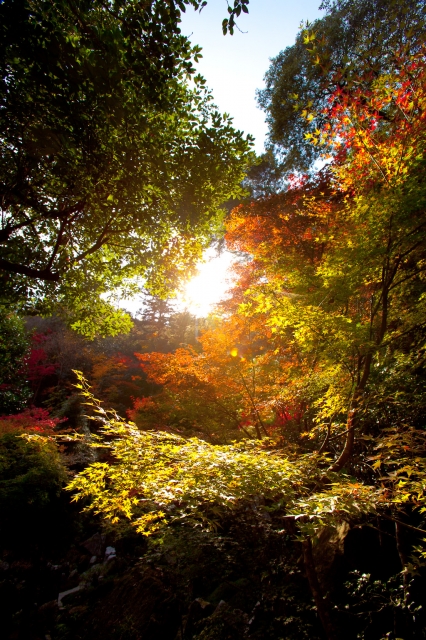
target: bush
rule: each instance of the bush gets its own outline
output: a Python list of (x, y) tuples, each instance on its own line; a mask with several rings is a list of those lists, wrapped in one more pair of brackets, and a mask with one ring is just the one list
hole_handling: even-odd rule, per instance
[(22, 433), (24, 430), (33, 433), (37, 432), (48, 436), (56, 426), (67, 419), (65, 418), (52, 417), (47, 409), (36, 407), (30, 407), (21, 412), (22, 413), (6, 416), (0, 416), (0, 437), (6, 433), (13, 433), (16, 435)]
[(38, 527), (44, 516), (54, 508), (66, 478), (65, 470), (62, 464), (55, 444), (46, 438), (38, 436), (23, 437), (12, 433), (4, 433), (0, 438), (0, 537), (9, 536), (18, 531), (29, 531), (34, 525)]
[(30, 395), (30, 391), (26, 377), (26, 357), (29, 353), (29, 339), (26, 333), (23, 322), (20, 318), (15, 315), (6, 313), (3, 309), (0, 308), (0, 415), (15, 412), (23, 409)]

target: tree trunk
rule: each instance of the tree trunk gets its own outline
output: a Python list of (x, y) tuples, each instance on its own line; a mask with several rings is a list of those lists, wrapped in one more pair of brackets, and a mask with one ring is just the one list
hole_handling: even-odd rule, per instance
[(355, 441), (355, 429), (358, 425), (359, 421), (360, 406), (363, 393), (369, 377), (372, 359), (373, 355), (371, 351), (365, 357), (363, 374), (354, 392), (352, 403), (348, 414), (347, 425), (347, 434), (344, 447), (339, 457), (328, 469), (328, 471), (335, 472), (339, 472), (345, 465), (352, 455)]
[(338, 640), (337, 633), (331, 619), (329, 603), (327, 601), (323, 596), (321, 588), (318, 579), (314, 563), (312, 551), (312, 543), (310, 538), (302, 542), (303, 556), (305, 569), (311, 592), (314, 599), (318, 614), (328, 640)]
[(398, 522), (395, 522), (395, 528), (396, 544), (398, 553), (401, 563), (403, 571), (404, 602), (407, 607), (410, 602), (409, 583), (409, 574), (405, 571), (408, 564), (408, 560), (405, 546), (404, 542), (405, 538), (404, 533), (404, 528), (402, 524)]

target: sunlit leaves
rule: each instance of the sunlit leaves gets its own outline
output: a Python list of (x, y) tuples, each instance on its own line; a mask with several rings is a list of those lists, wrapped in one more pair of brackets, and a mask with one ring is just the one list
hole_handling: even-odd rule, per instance
[(375, 489), (351, 482), (350, 478), (343, 478), (322, 492), (312, 493), (311, 487), (318, 485), (320, 470), (317, 465), (323, 459), (306, 456), (290, 459), (281, 451), (254, 441), (246, 441), (225, 446), (216, 446), (195, 438), (186, 439), (169, 433), (155, 431), (141, 432), (131, 423), (124, 423), (112, 412), (103, 410), (90, 392), (84, 380), (80, 377), (82, 390), (89, 406), (95, 408), (102, 426), (98, 440), (101, 446), (109, 448), (114, 464), (94, 462), (77, 475), (67, 487), (74, 492), (74, 500), (90, 498), (87, 509), (95, 511), (114, 524), (123, 519), (128, 519), (140, 534), (150, 535), (171, 524), (185, 524), (211, 526), (209, 509), (214, 507), (223, 513), (258, 495), (268, 498), (276, 508), (286, 508), (288, 515), (295, 518), (303, 535), (311, 535), (324, 525), (335, 527), (344, 521), (375, 511)]
[[(369, 104), (371, 85), (380, 76), (399, 75), (401, 68), (401, 58), (418, 54), (425, 41), (425, 21), (424, 2), (417, 0), (382, 2), (378, 0), (361, 0), (357, 2), (332, 2), (324, 4), (325, 16), (311, 24), (303, 24), (294, 46), (288, 47), (273, 59), (266, 75), (266, 88), (259, 92), (259, 103), (267, 113), (271, 144), (278, 147), (286, 171), (305, 170), (323, 153), (323, 144), (327, 144), (329, 131), (339, 114), (340, 107), (359, 101), (369, 113), (366, 120), (353, 122), (351, 109), (342, 109), (341, 115), (349, 119), (341, 125), (348, 130), (356, 124), (357, 130), (373, 125), (379, 129), (383, 121), (379, 102)], [(333, 158), (341, 148), (337, 137), (334, 147), (328, 150)], [(407, 99), (407, 115), (410, 110), (411, 99)]]
[(112, 522), (122, 518), (128, 518), (141, 533), (150, 534), (161, 525), (173, 522), (202, 522), (208, 505), (215, 505), (224, 509), (232, 509), (242, 500), (258, 494), (287, 502), (305, 490), (308, 468), (315, 476), (318, 471), (311, 467), (308, 458), (295, 462), (288, 460), (284, 454), (251, 440), (224, 446), (215, 446), (197, 438), (186, 439), (166, 432), (150, 431), (141, 432), (132, 424), (123, 423), (113, 412), (104, 411), (91, 395), (85, 382), (81, 379), (84, 395), (87, 399), (87, 404), (97, 410), (98, 418), (103, 422), (101, 444), (109, 448), (115, 464), (95, 462), (74, 478), (67, 488), (76, 491), (75, 499), (90, 498), (90, 508)]
[[(224, 215), (221, 203), (242, 193), (241, 182), (251, 161), (250, 140), (232, 128), (230, 117), (219, 114), (201, 78), (189, 87), (187, 75), (193, 73), (192, 59), (200, 52), (179, 31), (179, 10), (175, 4), (156, 0), (143, 6), (135, 2), (102, 3), (32, 2), (29, 11), (11, 1), (0, 3), (2, 43), (2, 102), (0, 126), (3, 144), (1, 171), (2, 226), (0, 267), (5, 277), (2, 297), (15, 300), (17, 295), (31, 306), (44, 304), (43, 310), (52, 312), (55, 302), (75, 311), (74, 328), (87, 336), (94, 335), (100, 320), (99, 333), (114, 333), (128, 329), (129, 323), (104, 300), (117, 286), (128, 290), (138, 277), (159, 294), (176, 287), (219, 229)], [(90, 312), (82, 319), (82, 309), (88, 300), (97, 308), (90, 323)], [(188, 0), (194, 7), (201, 8), (202, 2)]]
[[(173, 353), (164, 354), (158, 353), (137, 354), (143, 369), (151, 381), (165, 386), (162, 394), (152, 400), (159, 405), (166, 399), (182, 412), (191, 418), (195, 427), (207, 429), (210, 436), (220, 433), (222, 437), (233, 433), (233, 437), (244, 435), (267, 435), (266, 423), (274, 420), (274, 390), (277, 386), (277, 361), (267, 343), (268, 330), (256, 321), (249, 321), (235, 315), (216, 323), (215, 328), (204, 331), (199, 339), (202, 349), (201, 354), (191, 347), (179, 348)], [(166, 409), (167, 403), (163, 406), (165, 425), (170, 414)]]
[(343, 522), (347, 522), (368, 515), (375, 514), (378, 495), (375, 487), (352, 482), (348, 479), (343, 479), (338, 482), (332, 483), (331, 487), (320, 493), (315, 493), (306, 498), (298, 500), (290, 509), (290, 514), (295, 517), (301, 530), (304, 535), (314, 535), (325, 526), (335, 528)]

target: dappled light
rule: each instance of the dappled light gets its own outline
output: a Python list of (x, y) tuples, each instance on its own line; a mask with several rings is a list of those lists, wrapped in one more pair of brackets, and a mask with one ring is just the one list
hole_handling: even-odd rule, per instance
[[(236, 129), (230, 116), (220, 113), (195, 66), (202, 51), (180, 32), (182, 11), (206, 7), (201, 0), (165, 1), (4, 0), (0, 3), (1, 67), (0, 127), (4, 154), (0, 166), (0, 599), (3, 636), (9, 640), (381, 640), (426, 640), (426, 0), (324, 0), (318, 20), (303, 22), (294, 43), (274, 55), (257, 98), (269, 127), (266, 153), (255, 158), (252, 137)], [(240, 21), (249, 11), (249, 0), (234, 0), (216, 26), (226, 37), (241, 36)]]

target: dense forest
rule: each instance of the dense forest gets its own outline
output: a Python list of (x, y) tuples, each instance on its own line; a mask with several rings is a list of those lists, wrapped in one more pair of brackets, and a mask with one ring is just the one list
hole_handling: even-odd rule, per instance
[[(426, 6), (423, 0), (323, 0), (324, 17), (301, 27), (294, 44), (273, 58), (257, 98), (270, 126), (266, 153), (256, 158), (251, 140), (218, 111), (204, 79), (193, 68), (201, 52), (180, 31), (181, 12), (205, 7), (200, 0), (3, 0), (0, 4), (0, 208), (0, 605), (4, 637), (13, 640), (299, 640), (414, 640), (426, 637)], [(200, 319), (174, 305), (173, 297), (211, 245), (234, 253), (232, 286), (210, 316)], [(234, 0), (216, 27), (231, 38), (249, 0)], [(132, 317), (117, 305), (117, 299), (137, 298), (140, 309)]]

